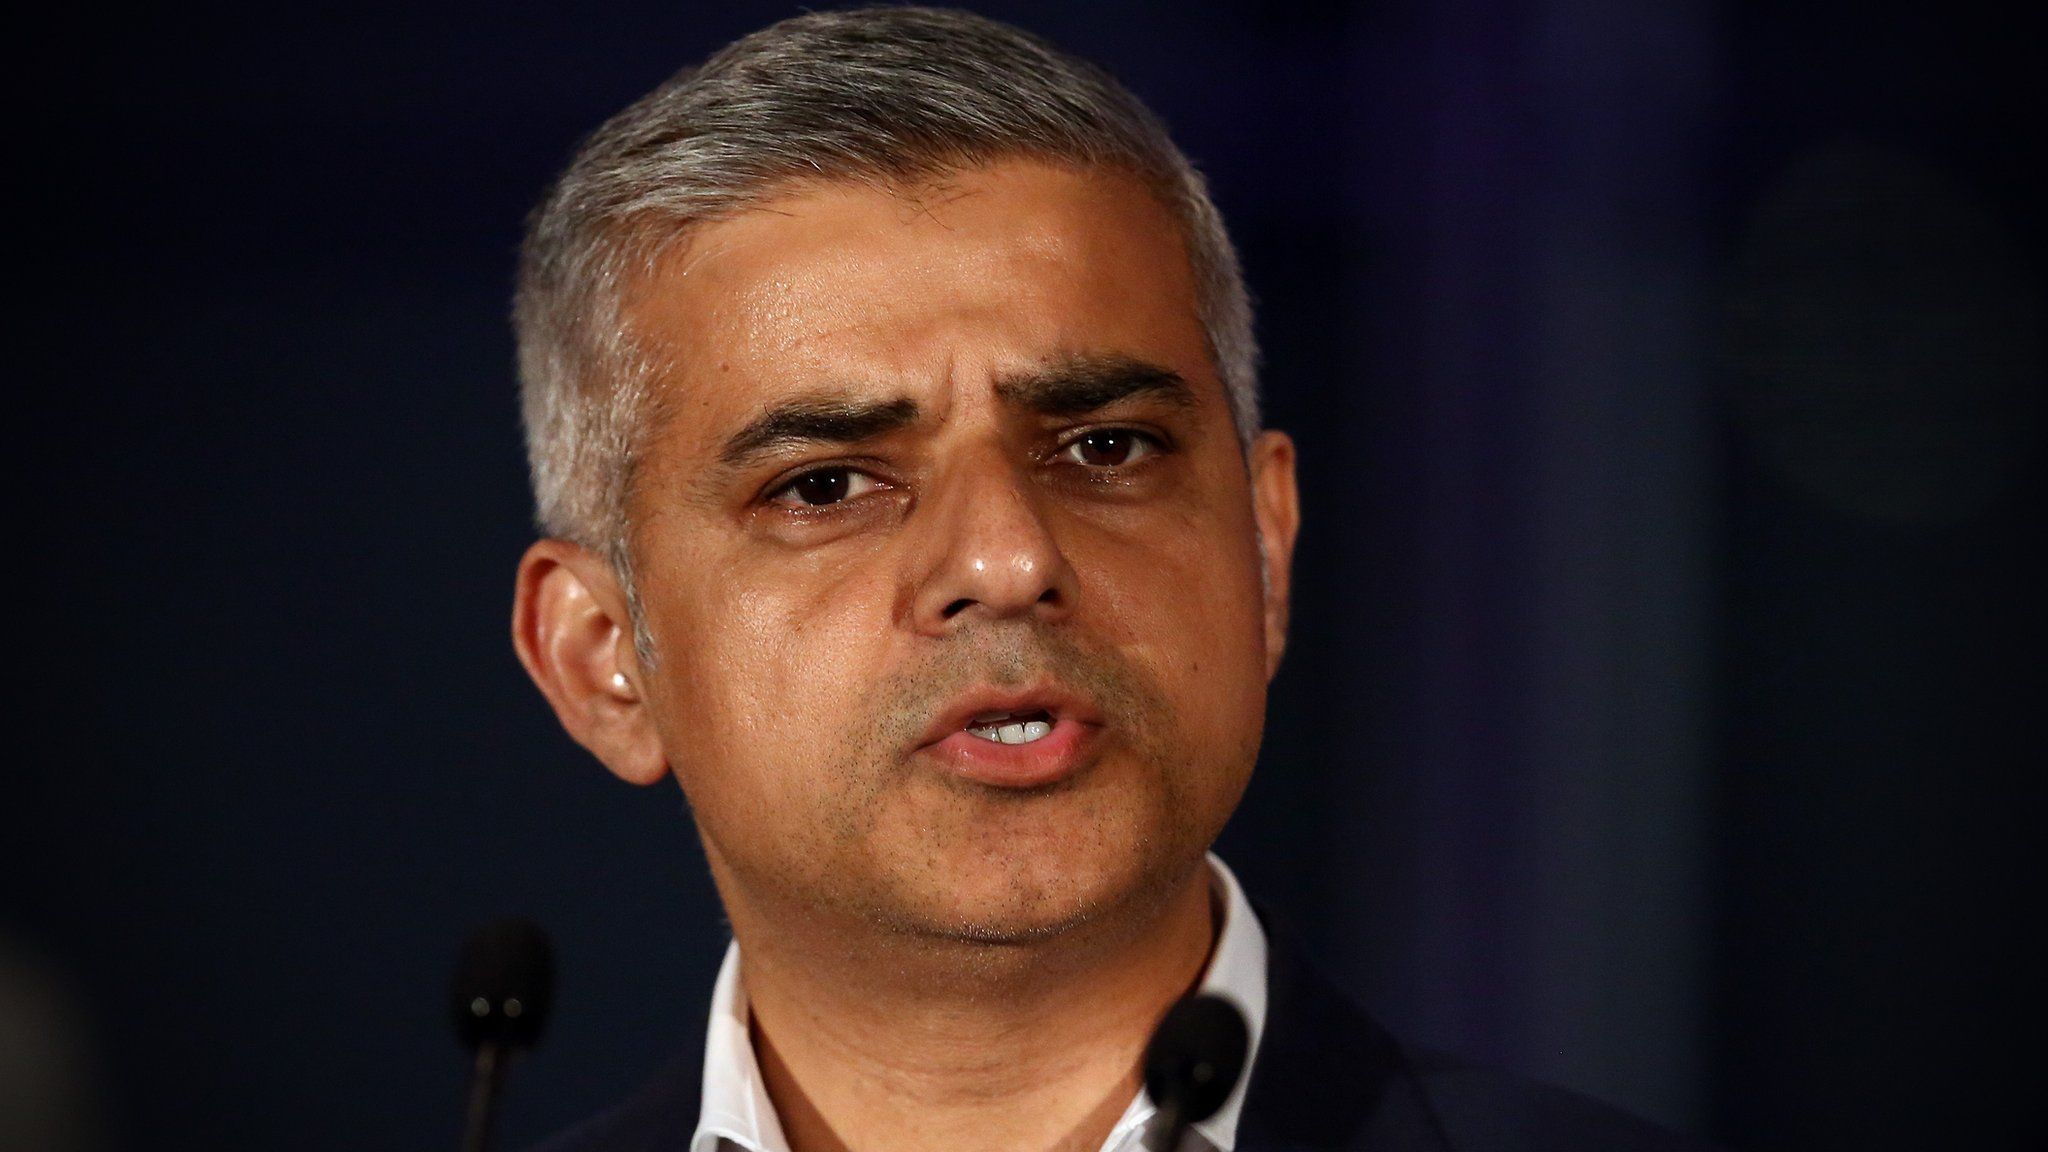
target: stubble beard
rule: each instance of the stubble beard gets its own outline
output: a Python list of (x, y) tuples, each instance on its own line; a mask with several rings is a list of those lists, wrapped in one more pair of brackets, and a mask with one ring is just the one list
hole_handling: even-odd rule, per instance
[[(1061, 630), (1023, 621), (968, 627), (876, 688), (874, 707), (818, 778), (827, 782), (815, 825), (768, 860), (748, 852), (753, 868), (707, 844), (736, 874), (750, 888), (765, 883), (818, 915), (856, 922), (902, 942), (989, 954), (1062, 940), (1100, 937), (1104, 946), (1154, 921), (1197, 866), (1238, 796), (1213, 797), (1222, 781), (1204, 777), (1228, 771), (1241, 789), (1246, 768), (1205, 763), (1195, 755), (1174, 708), (1149, 673), (1114, 650), (1085, 648)], [(950, 776), (911, 755), (946, 703), (977, 683), (1013, 687), (1049, 678), (1088, 698), (1103, 716), (1106, 737), (1093, 761), (1062, 781), (1039, 789), (1004, 790)], [(1079, 822), (1064, 835), (1055, 861), (1029, 851), (1014, 869), (990, 873), (1006, 846), (988, 830), (1041, 814)], [(910, 842), (889, 841), (904, 832), (913, 809), (923, 818)], [(951, 900), (965, 884), (977, 893), (969, 904)], [(981, 875), (959, 875), (964, 864)], [(1102, 771), (1115, 760), (1114, 778)]]

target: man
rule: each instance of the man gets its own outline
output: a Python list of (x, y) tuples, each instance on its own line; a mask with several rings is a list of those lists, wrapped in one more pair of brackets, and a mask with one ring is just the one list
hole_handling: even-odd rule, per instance
[(1209, 1149), (1662, 1146), (1661, 1135), (1582, 1102), (1406, 1054), (1268, 933), (1210, 847), (1247, 785), (1286, 631), (1290, 559), (1298, 521), (1292, 442), (1258, 424), (1250, 311), (1232, 247), (1202, 182), (1148, 111), (1105, 74), (1013, 29), (960, 12), (884, 9), (801, 16), (739, 41), (626, 110), (589, 140), (533, 218), (516, 306), (527, 428), (543, 539), (519, 570), (513, 635), (520, 657), (572, 735), (628, 782), (680, 781), (735, 934), (696, 1050), (622, 1107), (563, 1137), (560, 1149), (923, 1150), (1136, 1149), (1156, 1122), (1138, 1079), (1142, 1049), (1163, 1011), (1196, 987), (1236, 1000), (1250, 1024), (1254, 1057), (1227, 1102), (1190, 1137)]

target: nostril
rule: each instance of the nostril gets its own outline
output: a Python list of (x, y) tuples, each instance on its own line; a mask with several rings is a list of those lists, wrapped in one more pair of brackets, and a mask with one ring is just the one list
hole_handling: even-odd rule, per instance
[(951, 619), (976, 602), (969, 598), (962, 598), (949, 603), (942, 611), (942, 618)]
[(1054, 605), (1058, 604), (1060, 599), (1057, 588), (1048, 587), (1040, 596), (1037, 602), (1041, 604), (1050, 604)]

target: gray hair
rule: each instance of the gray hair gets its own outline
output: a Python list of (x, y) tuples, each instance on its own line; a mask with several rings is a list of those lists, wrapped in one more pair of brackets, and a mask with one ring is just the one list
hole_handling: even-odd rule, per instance
[(659, 356), (624, 323), (623, 296), (691, 226), (740, 213), (801, 181), (892, 181), (917, 178), (1011, 157), (1122, 171), (1140, 179), (1176, 217), (1194, 274), (1198, 312), (1240, 438), (1247, 446), (1260, 427), (1251, 307), (1234, 248), (1202, 177), (1173, 143), (1161, 121), (1106, 72), (1018, 29), (966, 12), (908, 6), (803, 14), (742, 38), (693, 69), (685, 69), (604, 124), (585, 142), (530, 219), (521, 258), (514, 312), (525, 429), (539, 529), (604, 553), (632, 591), (626, 504)]

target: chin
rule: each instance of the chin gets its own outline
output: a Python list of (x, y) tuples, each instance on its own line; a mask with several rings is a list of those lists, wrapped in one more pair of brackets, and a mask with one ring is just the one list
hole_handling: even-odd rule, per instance
[(993, 944), (1021, 944), (1134, 930), (1149, 922), (1196, 870), (1228, 811), (1222, 796), (1181, 788), (1149, 765), (1111, 758), (1062, 789), (990, 803), (990, 794), (976, 789), (966, 801), (956, 789), (946, 789), (945, 802), (901, 808), (865, 842), (861, 868), (871, 877), (876, 919), (927, 937)]
[[(891, 886), (897, 898), (877, 910), (879, 919), (898, 929), (937, 940), (993, 945), (1026, 945), (1141, 924), (1170, 897), (1191, 866), (1199, 864), (1202, 848), (1162, 858), (1136, 851), (1110, 859), (1076, 859), (1072, 853), (1044, 853), (984, 848), (944, 871), (936, 888), (921, 883), (929, 874), (902, 878), (909, 883)], [(1126, 841), (1129, 848), (1160, 840)]]

